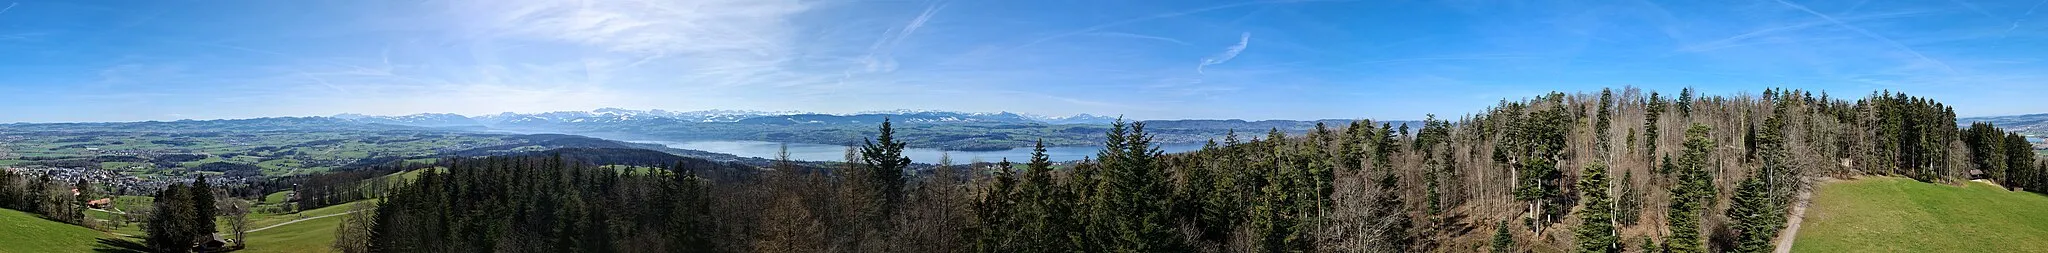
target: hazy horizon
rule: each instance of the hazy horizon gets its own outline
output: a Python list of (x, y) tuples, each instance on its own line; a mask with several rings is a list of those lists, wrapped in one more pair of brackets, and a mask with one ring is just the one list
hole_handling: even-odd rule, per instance
[(12, 70), (0, 78), (0, 122), (93, 122), (335, 115), (349, 112), (374, 115), (574, 111), (609, 107), (685, 111), (721, 109), (834, 113), (906, 109), (1070, 115), (1083, 113), (1149, 119), (1407, 119), (1472, 114), (1501, 100), (1516, 100), (1552, 91), (1591, 92), (1603, 87), (1633, 86), (1671, 93), (1688, 86), (1712, 96), (1787, 86), (1851, 98), (1886, 89), (1950, 102), (1962, 117), (2048, 112), (2032, 94), (2048, 94), (2047, 48), (2032, 46), (2048, 42), (2048, 19), (2031, 19), (2042, 1), (1943, 2), (1813, 1), (1772, 0), (1723, 3), (1598, 2), (1167, 1), (883, 2), (766, 0), (619, 1), (590, 2), (453, 0), (428, 2), (315, 0), (282, 2), (18, 1), (0, 3), (0, 67)]

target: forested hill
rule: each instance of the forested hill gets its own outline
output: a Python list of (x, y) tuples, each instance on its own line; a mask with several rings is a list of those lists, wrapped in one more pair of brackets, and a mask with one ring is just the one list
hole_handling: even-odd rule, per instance
[(1684, 89), (1674, 95), (1628, 88), (1576, 94), (1558, 93), (1500, 104), (1467, 117), (1430, 120), (1414, 129), (1372, 120), (1313, 126), (1306, 134), (1272, 133), (1228, 137), (1198, 152), (1159, 154), (1150, 124), (1114, 124), (1098, 140), (1106, 146), (1094, 160), (1056, 167), (1044, 157), (967, 168), (971, 173), (906, 174), (899, 130), (884, 122), (876, 133), (877, 144), (865, 147), (840, 168), (828, 172), (773, 165), (757, 176), (706, 181), (690, 168), (667, 174), (618, 174), (513, 160), (458, 165), (393, 193), (375, 213), (374, 227), (336, 245), (383, 252), (439, 251), (818, 252), (998, 252), (1018, 250), (1050, 252), (1378, 252), (1567, 251), (1761, 252), (1770, 249), (1794, 197), (1817, 178), (1863, 175), (1896, 175), (1945, 184), (1978, 177), (2029, 190), (2047, 189), (2043, 165), (2019, 136), (1986, 124), (1959, 128), (1952, 109), (1936, 101), (1882, 91), (1851, 99), (1799, 90), (1770, 89), (1763, 93), (1703, 96)]

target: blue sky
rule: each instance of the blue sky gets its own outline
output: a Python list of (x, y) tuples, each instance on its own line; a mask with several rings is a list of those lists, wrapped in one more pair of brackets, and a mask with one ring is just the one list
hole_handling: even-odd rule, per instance
[(1855, 96), (1883, 88), (1941, 99), (1966, 116), (2048, 112), (2048, 104), (2036, 102), (2048, 89), (2048, 15), (2035, 15), (2044, 1), (1875, 1), (1747, 0), (1725, 1), (1100, 1), (1096, 0), (812, 1), (769, 0), (589, 1), (480, 0), (108, 1), (0, 1), (0, 122), (118, 121), (444, 112), (471, 114), (624, 108), (682, 110), (724, 109), (795, 110), (835, 113), (896, 109), (1007, 111), (1051, 115), (1087, 113), (1141, 118), (1228, 118), (1261, 119), (1358, 118), (1415, 119), (1429, 113), (1463, 116), (1503, 99), (1518, 99), (1552, 90), (1585, 91), (1628, 85), (1670, 91), (1691, 85), (1706, 93), (1756, 92), (1766, 87), (1797, 87)]

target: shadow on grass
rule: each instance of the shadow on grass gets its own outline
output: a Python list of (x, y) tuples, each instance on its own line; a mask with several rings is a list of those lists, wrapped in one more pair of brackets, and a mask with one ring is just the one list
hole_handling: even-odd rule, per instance
[(121, 238), (101, 238), (97, 239), (98, 244), (94, 249), (95, 252), (117, 253), (141, 253), (152, 252), (149, 247), (136, 241), (142, 240), (144, 238), (133, 236)]

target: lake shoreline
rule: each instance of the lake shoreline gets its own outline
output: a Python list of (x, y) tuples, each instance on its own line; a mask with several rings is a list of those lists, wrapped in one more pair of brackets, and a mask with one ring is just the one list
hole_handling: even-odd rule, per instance
[[(801, 161), (835, 162), (844, 161), (847, 149), (859, 146), (804, 143), (786, 143), (759, 141), (727, 140), (659, 141), (647, 140), (635, 140), (630, 142), (662, 145), (672, 148), (730, 154), (742, 157), (754, 157), (772, 159), (786, 146), (791, 159)], [(936, 163), (943, 158), (948, 159), (955, 164), (961, 164), (978, 161), (983, 162), (994, 162), (1006, 159), (1013, 162), (1029, 161), (1032, 147), (1021, 147), (998, 150), (979, 151), (973, 150), (946, 150), (927, 148), (910, 147), (904, 151), (904, 155), (917, 163)], [(1053, 161), (1075, 161), (1094, 158), (1103, 146), (1047, 146), (1047, 154)], [(1207, 143), (1182, 143), (1180, 144), (1159, 144), (1160, 151), (1167, 153), (1178, 153), (1198, 150)]]

